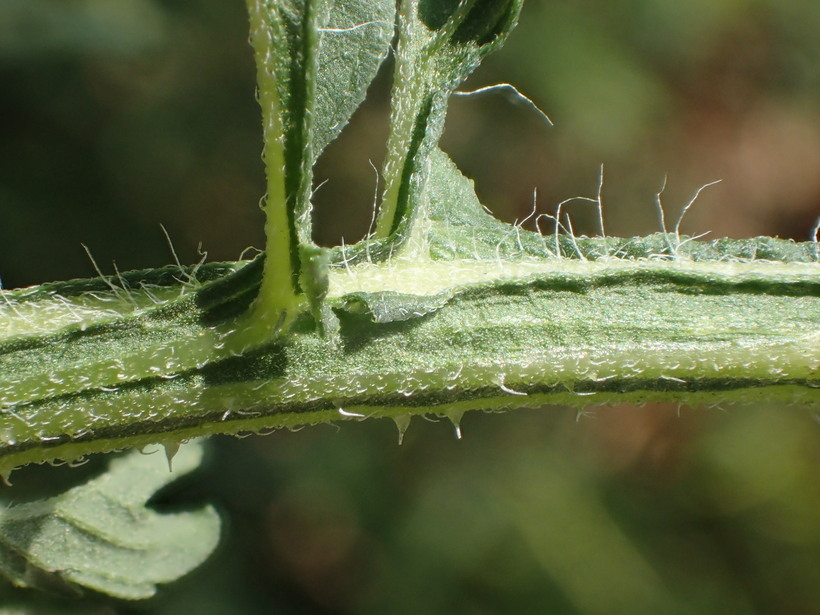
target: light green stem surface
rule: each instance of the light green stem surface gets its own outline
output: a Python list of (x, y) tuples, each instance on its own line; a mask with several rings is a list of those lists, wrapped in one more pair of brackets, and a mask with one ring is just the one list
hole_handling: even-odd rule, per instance
[[(4, 293), (0, 319), (0, 472), (20, 465), (157, 442), (170, 443), (200, 435), (251, 432), (323, 422), (432, 413), (458, 420), (466, 409), (496, 410), (552, 404), (586, 405), (624, 402), (673, 401), (689, 404), (758, 400), (815, 404), (820, 402), (820, 266), (815, 262), (775, 262), (738, 259), (727, 242), (724, 260), (625, 258), (550, 258), (504, 261), (394, 259), (380, 264), (338, 265), (331, 270), (327, 301), (340, 321), (338, 335), (321, 336), (308, 313), (297, 319), (289, 335), (243, 354), (229, 357), (221, 343), (242, 316), (211, 322), (199, 299), (209, 286), (181, 285), (159, 271), (130, 274), (128, 290), (108, 288), (102, 280), (76, 281)], [(197, 283), (233, 272), (236, 264), (202, 266)], [(617, 240), (597, 240), (577, 242), (582, 255)], [(781, 242), (807, 256), (813, 246)], [(650, 243), (653, 237), (625, 243)]]
[[(693, 404), (753, 400), (817, 403), (820, 356), (820, 268), (817, 245), (766, 238), (698, 242), (671, 232), (632, 239), (575, 237), (558, 233), (547, 236), (497, 221), (480, 206), (472, 184), (437, 147), (449, 96), (485, 55), (503, 43), (518, 18), (522, 0), (491, 0), (437, 5), (410, 0), (288, 1), (247, 0), (263, 120), (268, 191), (265, 254), (250, 263), (218, 263), (190, 269), (168, 268), (3, 292), (0, 303), (0, 475), (16, 466), (159, 442), (173, 450), (181, 439), (386, 415), (405, 426), (410, 414), (439, 413), (457, 422), (466, 409), (496, 410), (547, 404), (585, 405), (659, 400)], [(374, 237), (347, 248), (324, 249), (314, 245), (310, 233), (312, 165), (357, 108), (391, 44), (397, 20), (391, 128), (384, 174), (386, 189)]]

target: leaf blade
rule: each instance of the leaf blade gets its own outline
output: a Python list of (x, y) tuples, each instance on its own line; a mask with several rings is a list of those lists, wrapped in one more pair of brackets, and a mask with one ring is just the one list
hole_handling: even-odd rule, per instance
[(392, 36), (393, 4), (388, 0), (353, 0), (349, 2), (330, 0), (248, 0), (252, 43), (255, 53), (260, 104), (263, 118), (267, 183), (266, 212), (266, 259), (261, 287), (253, 306), (246, 332), (238, 336), (236, 345), (241, 348), (258, 344), (286, 329), (307, 300), (315, 316), (321, 311), (321, 287), (317, 293), (311, 284), (313, 269), (305, 263), (305, 252), (315, 252), (311, 225), (313, 166), (324, 147), (335, 138), (364, 98), (365, 92), (387, 53)]
[(199, 444), (189, 444), (182, 448), (175, 460), (175, 472), (169, 472), (164, 455), (143, 455), (136, 451), (112, 461), (107, 472), (56, 497), (10, 507), (0, 512), (0, 573), (17, 586), (42, 589), (56, 586), (68, 591), (80, 586), (125, 599), (148, 598), (156, 592), (156, 586), (179, 578), (201, 563), (215, 548), (219, 535), (219, 517), (211, 506), (178, 513), (162, 514), (145, 507), (153, 494), (176, 478), (193, 470), (200, 463), (202, 452)]
[(391, 128), (383, 173), (386, 186), (376, 227), (375, 238), (381, 239), (389, 238), (400, 245), (407, 245), (409, 250), (424, 251), (424, 234), (413, 235), (415, 222), (425, 216), (425, 191), (431, 167), (430, 157), (435, 150), (442, 133), (449, 98), (458, 86), (478, 65), (483, 57), (501, 45), (516, 24), (523, 0), (403, 0), (399, 3), (398, 22), (398, 40), (391, 112)]

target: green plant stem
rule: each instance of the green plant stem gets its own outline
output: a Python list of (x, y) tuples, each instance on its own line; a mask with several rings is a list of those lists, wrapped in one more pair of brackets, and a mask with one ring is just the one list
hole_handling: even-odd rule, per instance
[[(185, 348), (191, 340), (220, 339), (236, 319), (208, 325), (193, 293), (151, 271), (130, 277), (132, 290), (88, 290), (100, 281), (56, 283), (46, 291), (5, 291), (2, 315), (5, 333), (0, 342), (0, 472), (28, 463), (80, 457), (90, 453), (219, 433), (251, 432), (325, 422), (434, 413), (457, 419), (468, 409), (495, 410), (551, 404), (587, 405), (665, 401), (693, 404), (757, 400), (815, 403), (820, 402), (820, 278), (817, 263), (686, 261), (602, 258), (596, 261), (564, 258), (509, 262), (400, 260), (331, 269), (327, 301), (341, 321), (338, 336), (322, 337), (307, 312), (297, 319), (289, 336), (234, 357), (215, 345), (212, 354), (169, 373), (155, 340), (163, 339), (163, 348)], [(218, 264), (200, 269), (201, 279), (223, 275), (236, 267)], [(579, 240), (580, 250), (591, 250), (606, 240)], [(160, 305), (144, 308), (146, 292)], [(140, 278), (152, 282), (140, 290)]]

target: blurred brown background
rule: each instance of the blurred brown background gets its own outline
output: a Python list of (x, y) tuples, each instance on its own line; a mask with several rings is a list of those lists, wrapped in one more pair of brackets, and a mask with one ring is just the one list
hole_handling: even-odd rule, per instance
[[(224, 549), (210, 564), (139, 612), (255, 613), (642, 613), (787, 614), (820, 613), (820, 430), (814, 408), (600, 408), (579, 416), (564, 408), (465, 417), (461, 442), (447, 422), (414, 421), (401, 448), (387, 421), (279, 433), (249, 440), (216, 439), (208, 473), (187, 492), (218, 499), (229, 520)], [(531, 210), (536, 188), (538, 211), (551, 213), (561, 199), (596, 193), (600, 163), (604, 164), (603, 196), (608, 234), (631, 235), (658, 230), (653, 197), (668, 174), (665, 198), (669, 221), (702, 183), (724, 180), (704, 192), (684, 222), (684, 232), (738, 237), (765, 234), (805, 240), (820, 212), (820, 6), (816, 0), (622, 0), (527, 0), (519, 27), (503, 50), (488, 59), (464, 88), (510, 81), (536, 101), (556, 123), (548, 129), (534, 113), (497, 95), (454, 99), (442, 145), (476, 183), (480, 198), (504, 220), (523, 219)], [(259, 119), (243, 1), (237, 0), (1, 0), (0, 5), (0, 274), (5, 288), (94, 274), (80, 244), (85, 242), (105, 272), (162, 265), (171, 258), (158, 224), (166, 225), (182, 261), (196, 262), (199, 241), (212, 260), (235, 259), (246, 246), (262, 246), (260, 198), (264, 190)], [(317, 238), (325, 244), (356, 241), (367, 229), (375, 179), (370, 163), (382, 160), (388, 110), (389, 71), (383, 71), (362, 110), (317, 166), (317, 180), (330, 179), (317, 194)], [(576, 233), (595, 233), (595, 217), (581, 206), (573, 211)]]

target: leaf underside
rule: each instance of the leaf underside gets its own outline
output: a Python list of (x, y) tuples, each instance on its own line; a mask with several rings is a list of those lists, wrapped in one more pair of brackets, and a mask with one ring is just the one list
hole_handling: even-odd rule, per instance
[(173, 480), (195, 469), (202, 457), (201, 444), (191, 443), (182, 447), (174, 458), (174, 472), (169, 471), (169, 463), (163, 453), (148, 455), (135, 451), (111, 460), (109, 470), (100, 476), (50, 499), (10, 506), (0, 511), (0, 574), (16, 585), (76, 596), (82, 587), (126, 599), (142, 599), (154, 595), (157, 585), (175, 580), (200, 564), (214, 549), (219, 537), (219, 518), (214, 509), (208, 506), (196, 510), (172, 513), (160, 513), (145, 506), (155, 493)]

